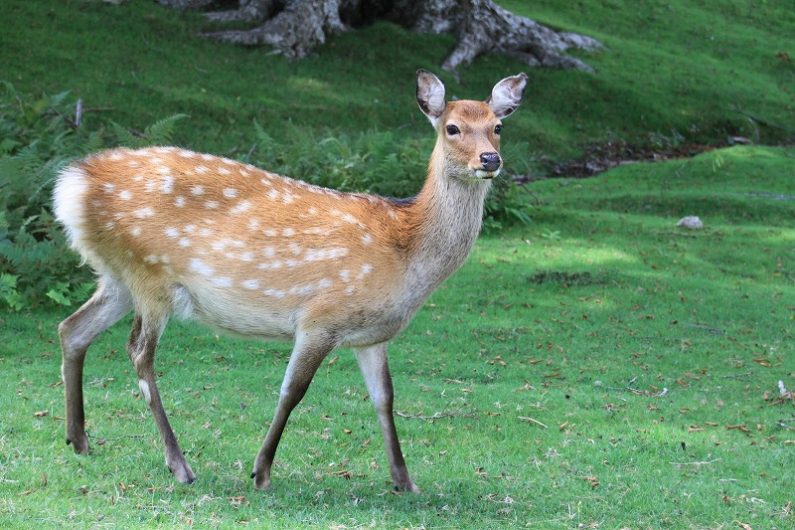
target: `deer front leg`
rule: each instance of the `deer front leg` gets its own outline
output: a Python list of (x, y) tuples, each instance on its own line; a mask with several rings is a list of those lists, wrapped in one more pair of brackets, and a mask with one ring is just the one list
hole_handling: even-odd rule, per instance
[(132, 309), (132, 302), (128, 291), (111, 278), (105, 277), (100, 279), (98, 288), (91, 298), (76, 312), (59, 324), (59, 332), (62, 354), (62, 375), (65, 391), (66, 425), (66, 442), (72, 444), (76, 453), (85, 454), (89, 452), (89, 443), (85, 432), (82, 384), (83, 367), (87, 349), (96, 337), (115, 323)]
[(161, 334), (166, 322), (166, 318), (148, 318), (136, 314), (128, 344), (128, 353), (139, 378), (139, 387), (143, 396), (150, 408), (164, 444), (164, 448), (166, 465), (180, 483), (191, 483), (196, 479), (192, 470), (185, 460), (169, 422), (163, 407), (155, 380), (154, 363), (156, 348)]
[(383, 343), (354, 350), (371, 399), (376, 409), (384, 441), (392, 477), (397, 489), (419, 493), (419, 488), (411, 481), (401, 450), (393, 418), (393, 387), (387, 361), (387, 343)]
[(324, 334), (315, 334), (300, 332), (297, 337), (285, 374), (281, 388), (278, 404), (271, 424), (266, 435), (263, 445), (256, 458), (253, 471), (251, 476), (255, 479), (255, 487), (259, 489), (267, 489), (270, 485), (270, 476), (271, 468), (278, 444), (290, 414), (294, 408), (302, 399), (322, 361), (335, 346), (334, 341)]

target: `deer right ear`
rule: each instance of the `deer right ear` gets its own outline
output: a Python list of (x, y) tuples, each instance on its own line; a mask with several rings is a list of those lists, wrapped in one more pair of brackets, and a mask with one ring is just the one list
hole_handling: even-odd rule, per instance
[(417, 83), (416, 96), (419, 107), (435, 127), (444, 111), (446, 104), (444, 99), (445, 93), (445, 88), (441, 81), (432, 73), (425, 70), (421, 69), (417, 71)]

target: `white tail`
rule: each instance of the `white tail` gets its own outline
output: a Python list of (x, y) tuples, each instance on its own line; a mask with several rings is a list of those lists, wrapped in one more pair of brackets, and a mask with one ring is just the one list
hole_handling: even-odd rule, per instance
[(301, 400), (322, 360), (337, 346), (353, 347), (382, 428), (393, 479), (398, 488), (415, 491), (401, 452), (392, 415), (393, 394), (386, 353), (387, 342), (405, 327), (427, 296), (465, 260), (480, 229), (485, 194), (502, 165), (498, 150), (501, 119), (518, 107), (526, 81), (524, 73), (498, 82), (488, 100), (444, 102), (444, 85), (430, 72), (418, 71), (416, 100), (438, 132), (424, 188), (414, 199), (394, 200), (368, 195), (342, 193), (282, 177), (236, 161), (170, 147), (102, 151), (61, 172), (54, 193), (56, 215), (66, 229), (71, 244), (99, 274), (99, 287), (91, 299), (59, 326), (63, 356), (67, 440), (79, 454), (88, 452), (82, 393), (82, 371), (86, 351), (95, 337), (132, 310), (136, 312), (127, 350), (139, 377), (140, 391), (148, 403), (164, 442), (166, 463), (180, 482), (191, 482), (196, 477), (182, 455), (162, 405), (155, 380), (154, 361), (156, 346), (170, 316), (192, 318), (215, 327), (253, 337), (294, 340), (294, 347), (283, 381), (276, 413), (253, 467), (256, 487), (268, 487), (272, 460), (290, 412)]

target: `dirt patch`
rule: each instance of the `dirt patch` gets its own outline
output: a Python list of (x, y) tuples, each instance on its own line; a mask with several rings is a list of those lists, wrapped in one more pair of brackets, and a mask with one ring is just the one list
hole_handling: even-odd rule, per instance
[(537, 285), (544, 284), (558, 284), (566, 287), (577, 286), (583, 286), (606, 283), (606, 279), (600, 275), (593, 275), (589, 272), (572, 272), (550, 271), (540, 271), (528, 278), (529, 282)]
[(716, 149), (741, 143), (749, 143), (747, 139), (737, 137), (731, 142), (719, 145), (693, 144), (685, 144), (662, 148), (641, 147), (632, 145), (622, 141), (611, 141), (605, 144), (587, 146), (582, 156), (576, 159), (551, 164), (549, 171), (549, 177), (587, 178), (616, 167), (627, 164), (649, 161), (657, 161), (690, 157)]

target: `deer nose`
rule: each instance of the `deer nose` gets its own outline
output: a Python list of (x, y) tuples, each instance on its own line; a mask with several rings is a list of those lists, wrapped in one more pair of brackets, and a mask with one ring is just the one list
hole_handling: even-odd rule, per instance
[(480, 160), (482, 164), (484, 170), (490, 172), (496, 171), (500, 166), (501, 162), (499, 154), (495, 152), (489, 152), (480, 154)]

